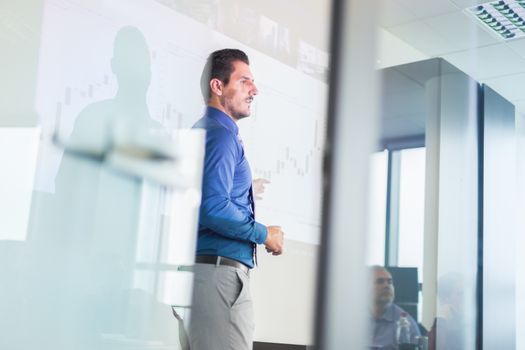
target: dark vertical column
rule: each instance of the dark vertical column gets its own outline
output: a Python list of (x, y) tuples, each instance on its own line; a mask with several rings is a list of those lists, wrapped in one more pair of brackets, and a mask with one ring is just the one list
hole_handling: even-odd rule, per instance
[(482, 281), (483, 291), (482, 305), (483, 309), (482, 327), (483, 333), (483, 349), (514, 349), (516, 344), (516, 299), (515, 295), (516, 279), (516, 229), (517, 225), (516, 214), (516, 194), (517, 190), (516, 163), (515, 107), (487, 86), (483, 86), (483, 106), (484, 110), (483, 121), (483, 244), (483, 277)]
[(400, 186), (400, 151), (389, 150), (388, 164), (387, 191), (385, 233), (385, 266), (398, 266), (399, 237), (399, 208)]
[(483, 204), (484, 192), (483, 194), (484, 174), (483, 170), (484, 166), (484, 101), (483, 86), (479, 85), (478, 112), (478, 133), (479, 137), (478, 152), (478, 162), (480, 170), (478, 176), (478, 195), (479, 199), (478, 204), (478, 234), (477, 257), (476, 295), (476, 308), (477, 312), (476, 327), (476, 349), (483, 349), (483, 251), (484, 245), (483, 236), (483, 210), (484, 206)]

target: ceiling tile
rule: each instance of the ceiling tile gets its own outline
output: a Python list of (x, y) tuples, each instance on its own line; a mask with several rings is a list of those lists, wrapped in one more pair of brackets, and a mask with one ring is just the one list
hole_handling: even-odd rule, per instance
[(420, 51), (430, 56), (442, 56), (452, 52), (460, 51), (481, 46), (485, 46), (497, 43), (501, 41), (486, 31), (478, 24), (476, 20), (463, 11), (457, 11), (457, 12), (416, 21), (395, 26), (388, 28), (390, 32)]
[(450, 1), (459, 7), (459, 8), (463, 9), (468, 8), (481, 4), (488, 2), (490, 2), (486, 0), (452, 0)]
[(397, 36), (402, 40), (416, 49), (430, 56), (436, 56), (444, 52), (450, 52), (450, 43), (427, 24), (422, 21), (418, 21), (395, 26), (388, 28), (388, 31)]
[(525, 100), (525, 73), (520, 73), (522, 74), (517, 74), (508, 76), (491, 79), (487, 79), (484, 83), (493, 89), (507, 99), (512, 101), (515, 100)]
[(408, 10), (402, 5), (398, 3), (394, 0), (379, 0), (377, 8), (378, 8), (380, 12), (379, 19), (379, 25), (386, 28), (392, 26), (413, 21), (417, 19), (415, 15)]
[(525, 38), (521, 38), (521, 39), (514, 40), (507, 42), (507, 46), (509, 47), (522, 57), (524, 57), (525, 59)]
[(408, 10), (412, 13), (418, 18), (426, 18), (434, 16), (457, 11), (458, 7), (453, 3), (448, 0), (430, 0), (426, 1), (418, 0), (397, 0), (397, 2), (404, 6)]
[(484, 80), (505, 75), (509, 75), (522, 72), (525, 72), (525, 59), (520, 56), (502, 43), (502, 44), (493, 45), (479, 48), (475, 50), (467, 50), (455, 53), (444, 55), (443, 58), (452, 64), (478, 80)]
[[(449, 44), (449, 52), (455, 51), (459, 51), (480, 46), (484, 46), (501, 42), (498, 38), (491, 34), (480, 25), (477, 20), (467, 13), (463, 11), (459, 11), (454, 13), (438, 16), (425, 20), (425, 23), (439, 34), (446, 39)], [(442, 54), (448, 53), (445, 50)]]

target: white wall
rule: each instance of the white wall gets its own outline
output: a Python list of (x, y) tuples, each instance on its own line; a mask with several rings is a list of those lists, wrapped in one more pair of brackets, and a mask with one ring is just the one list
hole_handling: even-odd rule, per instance
[(252, 272), (252, 292), (255, 303), (255, 337), (258, 341), (294, 344), (313, 344), (315, 309), (314, 305), (316, 288), (316, 276), (318, 252), (318, 246), (311, 244), (294, 241), (285, 240), (285, 254), (278, 257), (269, 256), (263, 249), (258, 249), (258, 267)]

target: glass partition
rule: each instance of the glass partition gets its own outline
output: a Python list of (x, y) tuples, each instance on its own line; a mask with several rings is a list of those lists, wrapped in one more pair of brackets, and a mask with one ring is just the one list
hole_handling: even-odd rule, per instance
[[(190, 129), (202, 117), (206, 107), (199, 82), (208, 54), (221, 48), (237, 48), (246, 51), (259, 93), (251, 105), (251, 117), (239, 122), (240, 135), (254, 181), (257, 220), (266, 225), (282, 225), (285, 235), (286, 254), (278, 259), (259, 247), (258, 266), (251, 275), (255, 314), (255, 347), (265, 343), (312, 345), (322, 197), (322, 167), (325, 145), (329, 58), (328, 48), (330, 3), (298, 0), (279, 2), (155, 0), (125, 1), (33, 0), (0, 5), (1, 82), (0, 125), (0, 159), (6, 167), (0, 182), (0, 247), (6, 287), (0, 291), (0, 324), (7, 335), (0, 340), (0, 348), (89, 349), (161, 349), (185, 347), (185, 331), (191, 318), (192, 292), (205, 140), (204, 132)], [(300, 7), (302, 16), (289, 16)]]
[(486, 349), (524, 347), (522, 245), (519, 194), (523, 193), (523, 129), (525, 69), (525, 5), (522, 1), (418, 0), (342, 1), (143, 0), (135, 1), (31, 0), (0, 4), (0, 160), (5, 167), (0, 182), (0, 268), (6, 288), (0, 289), (0, 348), (89, 349), (144, 349), (185, 348), (185, 327), (191, 318), (193, 273), (206, 134), (190, 129), (205, 110), (199, 79), (206, 59), (213, 50), (229, 47), (247, 52), (259, 92), (251, 105), (252, 116), (238, 124), (253, 177), (258, 220), (267, 225), (282, 225), (287, 253), (277, 258), (259, 249), (258, 266), (251, 275), (255, 317), (255, 348), (316, 345), (319, 349), (400, 347), (399, 327), (409, 321), (410, 342), (428, 342), (428, 348)]
[[(421, 292), (418, 304), (421, 333), (428, 331), (429, 348), (436, 349), (452, 346), (463, 349), (491, 348), (500, 343), (514, 349), (523, 323), (515, 323), (514, 311), (519, 302), (516, 292), (519, 288), (518, 258), (514, 256), (514, 246), (520, 227), (516, 222), (515, 210), (522, 207), (512, 199), (520, 185), (513, 179), (516, 174), (514, 153), (515, 137), (513, 107), (519, 117), (524, 102), (519, 94), (524, 72), (523, 32), (515, 22), (524, 13), (520, 1), (423, 1), (395, 0), (379, 2), (376, 11), (377, 26), (375, 63), (381, 75), (379, 143), (379, 150), (391, 150), (386, 190), (382, 193), (387, 200), (385, 238), (380, 242), (372, 230), (383, 218), (376, 210), (367, 215), (376, 218), (366, 233), (370, 253), (384, 248), (385, 258), (384, 265), (390, 265), (396, 294), (418, 285), (397, 276), (397, 268), (417, 268)], [(400, 154), (414, 152), (416, 147), (422, 147), (424, 163), (419, 167), (404, 171)], [(490, 326), (500, 318), (504, 308), (508, 308), (506, 321)], [(377, 186), (371, 176), (369, 193), (375, 193)], [(414, 188), (411, 200), (403, 189)], [(409, 234), (411, 227), (418, 227), (416, 236)], [(364, 261), (377, 262), (377, 258), (368, 257)]]
[[(388, 184), (386, 216), (388, 220), (385, 236), (388, 248), (385, 252), (388, 272), (393, 279), (394, 296), (391, 303), (407, 312), (418, 325), (412, 330), (412, 343), (417, 336), (427, 336), (435, 348), (444, 347), (447, 337), (454, 337), (454, 343), (465, 349), (475, 346), (477, 318), (476, 304), (477, 300), (478, 224), (478, 199), (477, 195), (478, 173), (478, 109), (476, 99), (478, 86), (475, 81), (443, 60), (433, 59), (382, 69), (381, 122), (382, 135), (379, 143), (391, 150)], [(395, 335), (396, 322), (389, 326), (393, 333), (386, 335), (390, 318), (386, 314), (373, 316), (373, 346), (397, 345), (397, 339), (386, 339)], [(374, 311), (381, 299), (378, 294), (374, 294)], [(462, 293), (452, 299), (451, 295), (459, 291), (460, 287)], [(399, 313), (390, 307), (388, 312)]]

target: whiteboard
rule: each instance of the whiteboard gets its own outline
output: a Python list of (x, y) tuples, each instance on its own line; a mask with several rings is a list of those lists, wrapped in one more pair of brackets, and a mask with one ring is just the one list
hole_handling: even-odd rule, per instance
[[(122, 27), (131, 26), (137, 28), (145, 38), (150, 55), (151, 80), (146, 93), (150, 118), (169, 129), (189, 127), (201, 117), (204, 107), (199, 85), (200, 74), (206, 58), (213, 50), (228, 47), (243, 49), (250, 58), (252, 71), (260, 92), (252, 107), (252, 116), (238, 123), (254, 177), (270, 180), (262, 199), (256, 203), (257, 221), (267, 225), (281, 225), (288, 239), (319, 244), (321, 201), (322, 148), (324, 144), (327, 84), (218, 32), (209, 26), (155, 1), (107, 1), (49, 0), (45, 2), (38, 73), (36, 108), (39, 115), (43, 140), (49, 140), (56, 129), (66, 138), (71, 135), (78, 117), (86, 107), (96, 102), (112, 99), (118, 91), (118, 83), (111, 65), (115, 36)], [(40, 191), (53, 193), (63, 152), (44, 141), (40, 150), (35, 188)]]

